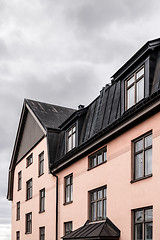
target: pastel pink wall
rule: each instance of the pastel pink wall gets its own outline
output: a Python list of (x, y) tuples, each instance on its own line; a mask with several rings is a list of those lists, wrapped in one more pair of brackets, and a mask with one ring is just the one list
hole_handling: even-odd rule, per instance
[[(39, 239), (39, 227), (45, 226), (46, 240), (55, 239), (55, 181), (55, 177), (48, 173), (48, 163), (47, 148), (46, 139), (43, 139), (16, 167), (14, 177), (14, 192), (13, 196), (14, 196), (12, 204), (12, 240), (16, 240), (16, 231), (20, 231), (20, 235), (21, 239), (26, 240), (24, 239), (31, 240)], [(32, 212), (32, 234), (25, 234), (25, 214), (31, 212)], [(45, 187), (45, 212), (39, 214), (39, 190), (43, 189)], [(44, 174), (38, 178), (38, 155), (44, 150)], [(32, 199), (26, 201), (26, 181), (30, 179), (32, 177), (33, 185)], [(18, 172), (22, 170), (22, 189), (19, 191), (17, 191), (18, 187)], [(16, 203), (20, 200), (20, 220), (16, 222)], [(26, 157), (30, 155), (33, 152), (33, 162), (30, 166), (26, 168)]]
[[(73, 164), (60, 173), (58, 174), (59, 178), (59, 240), (64, 234), (64, 222), (73, 221), (73, 230), (83, 225), (89, 217), (88, 214), (89, 210), (88, 195), (88, 191), (107, 184), (107, 215), (110, 219), (121, 231), (121, 235), (120, 240), (131, 240), (131, 218), (131, 210), (142, 207), (153, 206), (153, 239), (159, 239), (160, 233), (160, 179), (159, 175), (160, 163), (160, 119), (160, 112), (154, 116), (118, 137), (107, 144), (107, 148), (108, 158), (107, 162), (87, 172), (88, 166), (88, 156)], [(153, 137), (152, 171), (153, 176), (149, 178), (131, 184), (131, 141), (152, 129)], [(64, 177), (73, 172), (73, 203), (64, 206)]]
[[(153, 239), (159, 239), (160, 233), (160, 180), (159, 176), (160, 162), (159, 158), (160, 154), (160, 112), (149, 119), (128, 131), (107, 144), (107, 150), (108, 158), (107, 162), (87, 172), (88, 166), (88, 155), (64, 170), (58, 174), (59, 180), (59, 240), (64, 234), (64, 222), (73, 221), (73, 230), (83, 225), (89, 217), (88, 214), (89, 210), (88, 191), (107, 184), (107, 215), (121, 231), (121, 236), (120, 240), (131, 240), (131, 210), (142, 207), (153, 206)], [(56, 178), (48, 173), (48, 163), (46, 139), (43, 139), (28, 155), (33, 152), (33, 163), (26, 169), (26, 157), (16, 166), (14, 178), (14, 198), (12, 204), (12, 240), (14, 240), (16, 235), (16, 231), (20, 231), (22, 240), (39, 239), (39, 227), (45, 226), (46, 230), (46, 240), (55, 240), (55, 218), (56, 214), (55, 193)], [(147, 179), (135, 182), (131, 184), (131, 141), (152, 129), (153, 137), (152, 172), (153, 176)], [(73, 203), (64, 206), (64, 177), (73, 172)], [(38, 155), (44, 150), (45, 162), (45, 174), (38, 178)], [(39, 214), (39, 190), (45, 187), (46, 192), (45, 211), (46, 212)], [(25, 214), (32, 211), (32, 234), (25, 234)], [(26, 181), (33, 178), (33, 199), (26, 201)], [(16, 221), (16, 202), (21, 201), (21, 217), (20, 221)], [(17, 191), (18, 178), (18, 172), (22, 169), (22, 190)]]

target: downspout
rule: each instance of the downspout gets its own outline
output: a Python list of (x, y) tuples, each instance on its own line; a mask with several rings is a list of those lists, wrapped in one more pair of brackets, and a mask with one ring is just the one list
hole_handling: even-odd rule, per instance
[(53, 173), (53, 176), (56, 177), (56, 240), (58, 240), (58, 176), (57, 175)]

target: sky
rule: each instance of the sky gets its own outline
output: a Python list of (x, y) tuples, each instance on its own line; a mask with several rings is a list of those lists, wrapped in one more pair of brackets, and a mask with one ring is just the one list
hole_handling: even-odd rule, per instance
[(79, 0), (0, 0), (0, 110), (0, 188), (0, 240), (7, 240), (11, 239), (10, 233), (11, 229), (11, 202), (6, 200), (8, 179), (8, 171), (23, 102), (25, 98), (46, 102), (67, 107), (76, 108), (81, 104), (86, 106), (98, 96), (101, 89), (108, 83), (110, 83), (110, 77), (143, 45), (148, 41), (160, 37), (160, 31), (159, 27), (160, 19), (160, 0), (149, 1), (143, 0)]

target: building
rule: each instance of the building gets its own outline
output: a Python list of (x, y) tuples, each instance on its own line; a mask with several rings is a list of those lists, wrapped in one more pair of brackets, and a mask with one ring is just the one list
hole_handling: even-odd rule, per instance
[(62, 107), (25, 99), (16, 138), (9, 171), (8, 200), (12, 200), (12, 239), (43, 240), (58, 240), (62, 238), (66, 240), (84, 239), (133, 240), (158, 240), (160, 235), (160, 180), (159, 175), (160, 163), (159, 158), (160, 152), (160, 50), (160, 38), (148, 42), (129, 59), (112, 77), (111, 84), (104, 87), (97, 98), (87, 107), (80, 105), (78, 110)]

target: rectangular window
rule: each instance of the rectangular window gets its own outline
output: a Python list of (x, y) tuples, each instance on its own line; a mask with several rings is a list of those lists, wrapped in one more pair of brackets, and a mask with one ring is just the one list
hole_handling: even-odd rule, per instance
[(71, 174), (65, 177), (65, 203), (71, 203), (73, 200), (73, 174)]
[(128, 109), (138, 102), (144, 98), (144, 66), (143, 66), (135, 72), (130, 78), (126, 80), (125, 85), (126, 83), (126, 110)]
[(32, 198), (32, 179), (31, 179), (27, 181), (26, 184), (26, 200), (28, 200)]
[(134, 240), (152, 240), (153, 238), (153, 210), (150, 206), (150, 208), (146, 208), (142, 209), (134, 210)]
[(20, 240), (20, 231), (17, 231), (16, 234), (16, 240)]
[(18, 190), (21, 190), (22, 186), (22, 171), (18, 172)]
[(64, 225), (64, 231), (65, 235), (70, 234), (68, 233), (72, 232), (72, 221), (68, 222), (65, 222)]
[(40, 238), (38, 239), (42, 240), (45, 240), (45, 227), (40, 227), (39, 230)]
[(42, 152), (39, 156), (39, 175), (40, 177), (43, 173), (44, 175), (44, 152)]
[(90, 156), (89, 157), (89, 169), (93, 168), (107, 161), (107, 149), (106, 147), (98, 151)]
[(74, 148), (75, 148), (76, 144), (76, 126), (75, 125), (67, 131), (67, 152), (68, 152)]
[(140, 179), (151, 175), (152, 173), (152, 133), (151, 133), (144, 135), (145, 136), (139, 138), (133, 142), (134, 144), (134, 179)]
[(43, 190), (40, 190), (40, 213), (45, 211), (45, 189), (41, 189)]
[(26, 167), (27, 167), (33, 163), (33, 154), (31, 154), (31, 156), (30, 154), (28, 158), (27, 156), (26, 163)]
[(107, 189), (105, 185), (104, 187), (98, 188), (100, 189), (92, 190), (90, 193), (90, 220), (93, 221), (101, 220), (106, 219), (106, 213), (107, 197)]
[(17, 207), (16, 216), (16, 220), (20, 220), (20, 202), (17, 202)]
[(28, 213), (27, 215), (26, 213), (26, 234), (32, 233), (32, 213)]

